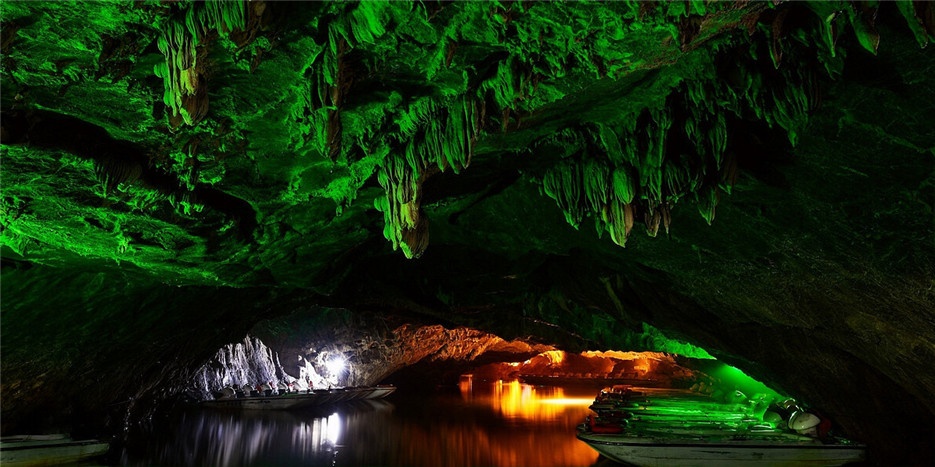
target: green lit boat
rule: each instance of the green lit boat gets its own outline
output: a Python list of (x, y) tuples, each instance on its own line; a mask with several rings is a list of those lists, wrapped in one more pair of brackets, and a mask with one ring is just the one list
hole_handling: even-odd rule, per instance
[(662, 430), (654, 432), (626, 430), (620, 433), (595, 433), (581, 426), (576, 437), (613, 461), (641, 466), (837, 466), (865, 460), (865, 445), (840, 441), (829, 444), (815, 438), (787, 433), (724, 430), (716, 429), (684, 431), (680, 433)]
[[(708, 397), (678, 393), (637, 400), (628, 396), (635, 393), (626, 389), (603, 392), (591, 407), (597, 414), (578, 427), (577, 438), (605, 456), (615, 461), (636, 466), (755, 466), (759, 467), (798, 466), (835, 466), (864, 461), (866, 446), (840, 437), (807, 435), (807, 430), (795, 431), (789, 427), (799, 429), (794, 413), (788, 424), (779, 425), (763, 422), (762, 415), (756, 416), (742, 404), (726, 404), (713, 401)], [(811, 420), (802, 412), (801, 420)], [(813, 423), (800, 428), (814, 428)]]

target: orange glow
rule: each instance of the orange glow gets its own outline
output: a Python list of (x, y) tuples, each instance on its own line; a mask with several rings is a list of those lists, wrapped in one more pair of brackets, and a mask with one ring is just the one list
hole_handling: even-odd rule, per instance
[(584, 379), (597, 381), (603, 379), (635, 385), (667, 385), (675, 387), (690, 387), (697, 375), (690, 369), (681, 365), (673, 355), (657, 352), (587, 351), (579, 353), (568, 353), (558, 350), (551, 350), (540, 353), (524, 362), (513, 362), (491, 363), (474, 369), (473, 373), (476, 381), (490, 381), (519, 379), (528, 383), (539, 385), (560, 385), (569, 380)]
[(539, 355), (548, 358), (552, 365), (560, 365), (565, 359), (565, 352), (558, 350), (551, 350), (553, 351), (548, 351), (540, 353)]
[(652, 369), (652, 365), (649, 359), (644, 358), (636, 359), (636, 363), (634, 365), (634, 370), (638, 371), (639, 373), (644, 374), (649, 373)]
[(473, 375), (467, 374), (461, 376), (459, 380), (459, 389), (462, 395), (466, 393), (471, 393), (473, 390)]
[[(505, 382), (501, 380), (494, 383), (492, 397), (487, 398), (487, 402), (494, 410), (505, 418), (538, 421), (556, 420), (570, 408), (577, 408), (582, 409), (581, 414), (582, 419), (587, 413), (587, 408), (593, 401), (593, 397), (566, 397), (564, 388), (543, 386), (536, 387), (516, 381)], [(460, 386), (462, 397), (468, 400), (476, 400), (472, 392), (473, 386), (462, 378)]]
[[(395, 465), (464, 467), (480, 466), (503, 467), (551, 467), (592, 466), (598, 459), (598, 453), (583, 442), (576, 439), (573, 426), (566, 429), (545, 431), (516, 427), (508, 432), (496, 432), (477, 427), (470, 429), (449, 424), (432, 426), (430, 430), (409, 425), (402, 427), (403, 433), (384, 439), (368, 439), (369, 447), (377, 443), (383, 444), (378, 449), (396, 453), (394, 459)], [(405, 438), (409, 444), (403, 447), (396, 443)]]
[(581, 352), (581, 355), (586, 357), (593, 358), (597, 357), (604, 358), (615, 358), (621, 360), (652, 359), (670, 359), (671, 357), (662, 352), (653, 352), (645, 351), (641, 352), (631, 351), (616, 351), (610, 350), (608, 351), (587, 351)]

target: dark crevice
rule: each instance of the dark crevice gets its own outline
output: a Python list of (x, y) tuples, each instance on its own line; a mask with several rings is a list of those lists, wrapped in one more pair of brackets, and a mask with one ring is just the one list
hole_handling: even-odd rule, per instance
[(257, 214), (251, 205), (244, 200), (205, 184), (197, 184), (192, 191), (186, 190), (176, 176), (153, 167), (149, 152), (145, 147), (129, 141), (114, 139), (104, 128), (74, 117), (43, 110), (15, 110), (3, 112), (0, 130), (0, 144), (21, 144), (36, 148), (55, 151), (63, 151), (94, 162), (98, 177), (107, 184), (108, 190), (116, 189), (117, 185), (139, 183), (164, 195), (198, 203), (223, 214), (237, 223), (241, 239), (250, 239), (257, 226)]

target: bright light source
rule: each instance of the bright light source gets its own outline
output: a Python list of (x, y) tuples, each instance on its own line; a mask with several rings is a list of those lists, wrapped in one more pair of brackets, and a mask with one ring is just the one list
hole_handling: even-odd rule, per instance
[(332, 357), (326, 364), (329, 373), (333, 375), (337, 375), (341, 373), (345, 368), (346, 363), (343, 357)]

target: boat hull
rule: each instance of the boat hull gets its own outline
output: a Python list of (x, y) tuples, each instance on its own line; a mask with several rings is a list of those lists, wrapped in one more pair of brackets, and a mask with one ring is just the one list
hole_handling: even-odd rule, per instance
[(838, 466), (864, 460), (865, 447), (861, 445), (827, 445), (816, 441), (812, 443), (769, 443), (758, 440), (735, 440), (720, 442), (711, 441), (697, 442), (690, 439), (680, 440), (660, 440), (655, 438), (620, 435), (610, 435), (579, 432), (577, 437), (605, 456), (618, 462), (648, 467), (663, 466), (748, 466), (767, 467), (798, 466)]
[(373, 388), (375, 390), (364, 398), (369, 399), (376, 399), (383, 398), (394, 392), (397, 388), (394, 386), (377, 386)]
[(109, 445), (96, 440), (78, 441), (67, 439), (57, 439), (53, 440), (30, 440), (19, 442), (0, 442), (0, 465), (7, 467), (25, 467), (55, 465), (72, 463), (104, 454), (108, 451)]

